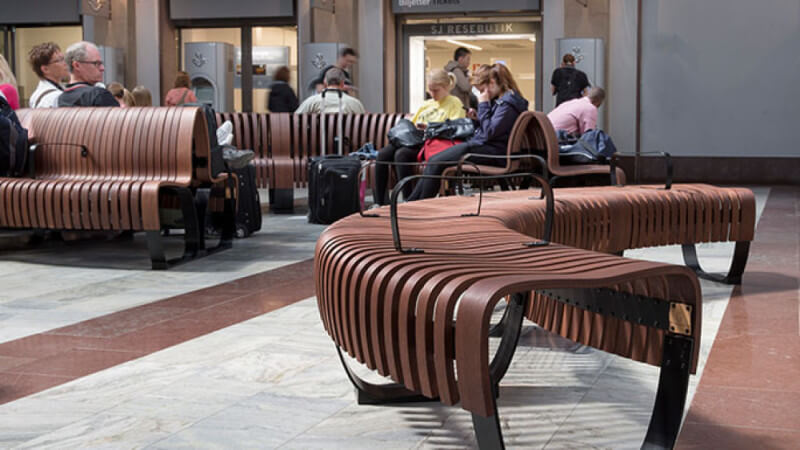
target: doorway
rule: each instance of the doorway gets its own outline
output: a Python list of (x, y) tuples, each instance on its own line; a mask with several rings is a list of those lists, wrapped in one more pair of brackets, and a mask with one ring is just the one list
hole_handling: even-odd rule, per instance
[[(442, 68), (453, 59), (454, 51), (460, 47), (468, 48), (471, 52), (470, 74), (482, 64), (503, 64), (508, 67), (521, 90), (521, 95), (529, 101), (529, 110), (540, 109), (541, 103), (541, 22), (514, 22), (508, 23), (478, 22), (477, 27), (473, 22), (468, 25), (458, 24), (405, 25), (403, 33), (405, 38), (404, 55), (405, 64), (402, 103), (405, 111), (412, 112), (416, 111), (424, 101), (426, 96), (426, 75), (433, 69)], [(447, 33), (451, 30), (470, 32), (455, 34)], [(473, 33), (474, 30), (485, 30), (493, 33)]]

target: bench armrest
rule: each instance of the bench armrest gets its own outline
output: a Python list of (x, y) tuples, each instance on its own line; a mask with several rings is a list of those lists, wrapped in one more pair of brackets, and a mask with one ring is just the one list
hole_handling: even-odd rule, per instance
[(81, 149), (81, 157), (88, 157), (89, 153), (88, 147), (82, 144), (66, 143), (37, 143), (29, 146), (28, 160), (28, 173), (30, 178), (35, 178), (35, 153), (40, 146), (55, 146), (76, 147)]
[[(483, 180), (494, 180), (515, 177), (528, 177), (539, 182), (542, 190), (539, 200), (545, 198), (546, 206), (544, 232), (541, 240), (522, 244), (528, 247), (536, 247), (548, 245), (550, 241), (554, 214), (554, 200), (552, 188), (545, 178), (540, 175), (532, 173), (516, 173), (512, 174), (471, 176), (472, 179)], [(465, 176), (431, 175), (412, 175), (401, 180), (392, 192), (390, 206), (390, 219), (394, 246), (397, 251), (404, 254), (417, 253), (424, 253), (424, 249), (414, 248), (402, 248), (398, 221), (397, 206), (398, 196), (405, 184), (415, 179), (463, 180)], [(461, 214), (463, 216), (479, 216), (481, 211), (483, 189), (481, 185), (479, 192), (479, 201), (476, 213)]]
[[(673, 182), (673, 165), (670, 153), (666, 152), (655, 151), (653, 152), (640, 152), (639, 155), (652, 154), (663, 156), (665, 161), (666, 170), (665, 185), (664, 189), (668, 191), (671, 187)], [(619, 155), (637, 156), (635, 153), (630, 153), (616, 152), (609, 158), (611, 186), (617, 186), (616, 167), (616, 161)]]
[[(472, 156), (491, 159), (534, 159), (538, 161), (542, 168), (542, 175), (545, 179), (549, 179), (547, 165), (545, 161), (541, 156), (532, 154), (522, 154), (500, 155), (481, 154), (471, 153), (467, 153), (461, 157), (457, 166), (457, 171), (456, 175), (461, 178), (462, 174), (462, 166), (464, 163), (468, 163), (467, 159)], [(462, 179), (459, 180), (458, 188), (459, 194), (463, 194), (463, 186)], [(480, 174), (480, 170), (478, 170), (478, 174)]]
[[(370, 160), (367, 162), (362, 164), (358, 174), (358, 179), (361, 180), (364, 170), (374, 165), (407, 166), (423, 166), (427, 164), (443, 164), (452, 165), (458, 163), (457, 161), (446, 161), (432, 162), (428, 161), (416, 162), (406, 162), (384, 161)], [(365, 214), (363, 210), (363, 205), (359, 204), (359, 214), (363, 217), (381, 217), (377, 214)], [(480, 173), (480, 169), (476, 163), (467, 161), (466, 164), (471, 165)], [(360, 192), (355, 192), (358, 197)]]

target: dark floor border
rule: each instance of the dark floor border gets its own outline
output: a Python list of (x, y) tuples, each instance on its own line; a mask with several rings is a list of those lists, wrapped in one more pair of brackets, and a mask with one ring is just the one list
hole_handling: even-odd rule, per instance
[[(779, 185), (800, 185), (800, 158), (752, 157), (691, 157), (673, 156), (674, 172), (674, 182), (698, 182), (718, 184)], [(665, 165), (662, 157), (639, 157), (640, 180), (633, 180), (634, 168), (634, 157), (620, 157), (620, 165), (625, 171), (629, 178), (629, 182), (647, 183), (664, 181)]]

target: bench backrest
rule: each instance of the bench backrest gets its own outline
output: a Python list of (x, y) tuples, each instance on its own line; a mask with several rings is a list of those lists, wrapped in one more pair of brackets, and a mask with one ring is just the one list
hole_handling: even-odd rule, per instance
[[(201, 163), (209, 154), (207, 124), (199, 108), (151, 108), (68, 108), (25, 110), (20, 111), (21, 119), (32, 135), (31, 144), (40, 144), (35, 153), (36, 178), (44, 179), (75, 178), (94, 178), (128, 180), (165, 180), (181, 186), (212, 181), (211, 169)], [(84, 146), (89, 151), (83, 156), (79, 146)], [(194, 161), (201, 161), (197, 168)]]

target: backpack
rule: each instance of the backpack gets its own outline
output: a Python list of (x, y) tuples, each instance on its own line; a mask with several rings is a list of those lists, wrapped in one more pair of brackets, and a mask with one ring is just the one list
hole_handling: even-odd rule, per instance
[(560, 145), (559, 150), (560, 162), (567, 164), (585, 164), (603, 162), (616, 152), (616, 148), (611, 139), (606, 133), (601, 130), (587, 130), (574, 145)]
[(4, 97), (0, 97), (0, 176), (11, 177), (21, 176), (25, 173), (28, 151), (28, 134), (27, 129), (23, 128), (17, 116)]

